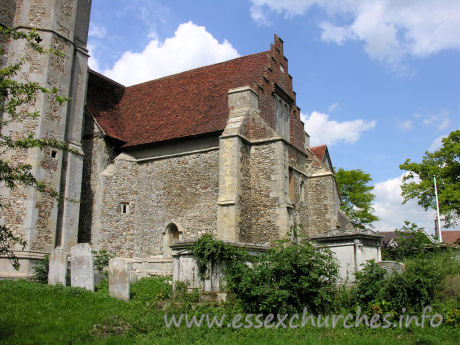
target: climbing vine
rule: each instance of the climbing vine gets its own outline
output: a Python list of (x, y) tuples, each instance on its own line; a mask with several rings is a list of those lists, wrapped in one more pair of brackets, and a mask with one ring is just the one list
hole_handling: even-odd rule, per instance
[(200, 277), (205, 278), (205, 273), (209, 265), (216, 262), (225, 262), (228, 266), (237, 261), (239, 262), (250, 261), (251, 257), (248, 253), (246, 249), (240, 248), (227, 244), (222, 241), (216, 240), (211, 234), (205, 234), (196, 241), (193, 246), (192, 251), (197, 261)]

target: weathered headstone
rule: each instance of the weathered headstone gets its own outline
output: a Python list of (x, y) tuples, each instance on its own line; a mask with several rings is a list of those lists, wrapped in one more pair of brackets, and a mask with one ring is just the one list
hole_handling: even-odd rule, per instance
[(49, 260), (48, 283), (50, 285), (63, 284), (61, 285), (66, 286), (66, 276), (68, 264), (68, 256), (66, 251), (62, 246), (58, 246), (50, 253)]
[(377, 262), (377, 265), (384, 269), (386, 272), (386, 276), (387, 278), (391, 276), (391, 275), (395, 273), (400, 274), (404, 273), (405, 269), (405, 265), (402, 263), (397, 262), (393, 261), (380, 261), (382, 262)]
[(120, 258), (112, 258), (109, 262), (109, 266), (108, 270), (109, 276), (109, 286), (110, 296), (119, 299), (126, 301), (129, 301), (130, 298), (129, 273), (128, 263), (124, 260)]
[(75, 245), (71, 249), (71, 287), (81, 287), (94, 292), (94, 267), (93, 256), (90, 245), (87, 243), (83, 243)]

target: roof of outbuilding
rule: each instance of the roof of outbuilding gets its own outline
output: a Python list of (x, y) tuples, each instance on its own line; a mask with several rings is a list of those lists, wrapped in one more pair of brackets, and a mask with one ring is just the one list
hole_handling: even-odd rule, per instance
[(196, 69), (154, 80), (129, 87), (125, 87), (91, 70), (88, 85), (87, 106), (99, 126), (108, 135), (124, 142), (124, 147), (134, 146), (221, 131), (225, 128), (228, 115), (228, 90), (247, 85), (254, 87), (256, 82), (263, 75), (269, 51), (259, 53)]
[(457, 240), (460, 240), (460, 231), (454, 230), (449, 230), (447, 231), (441, 231), (442, 239), (443, 242), (446, 243), (452, 244), (457, 242)]

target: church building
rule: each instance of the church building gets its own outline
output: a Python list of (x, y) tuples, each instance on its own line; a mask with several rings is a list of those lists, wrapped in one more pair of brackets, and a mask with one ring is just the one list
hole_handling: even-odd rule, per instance
[[(14, 161), (31, 163), (35, 176), (56, 189), (65, 200), (61, 203), (30, 188), (23, 187), (8, 191), (2, 190), (2, 221), (28, 242), (26, 251), (16, 251), (22, 265), (20, 273), (15, 273), (0, 259), (0, 270), (6, 274), (30, 274), (33, 262), (59, 245), (68, 249), (80, 241), (90, 243), (94, 250), (105, 250), (138, 263), (159, 263), (168, 270), (172, 261), (170, 244), (198, 239), (202, 234), (213, 234), (216, 238), (234, 243), (270, 247), (274, 241), (286, 237), (294, 225), (302, 236), (312, 237), (330, 231), (353, 230), (350, 220), (340, 211), (340, 199), (327, 146), (311, 147), (302, 121), (281, 39), (275, 35), (267, 50), (220, 63), (191, 70), (136, 85), (126, 87), (88, 68), (86, 47), (91, 0), (22, 1), (6, 0), (0, 16), (0, 24), (26, 30), (35, 27), (43, 40), (43, 47), (62, 50), (63, 56), (32, 54), (19, 76), (24, 80), (34, 80), (50, 88), (55, 87), (70, 100), (67, 104), (60, 105), (46, 96), (39, 97), (33, 106), (42, 116), (1, 129), (18, 137), (32, 133), (38, 138), (54, 138), (68, 143), (73, 152), (62, 152), (50, 149), (10, 152), (4, 158)], [(6, 57), (1, 63), (10, 64), (24, 52), (24, 42), (5, 43)]]

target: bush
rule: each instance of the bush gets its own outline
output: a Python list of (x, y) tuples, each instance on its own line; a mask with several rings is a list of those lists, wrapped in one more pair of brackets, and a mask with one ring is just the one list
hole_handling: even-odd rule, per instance
[(45, 255), (42, 260), (37, 263), (33, 268), (34, 273), (32, 277), (32, 280), (42, 283), (47, 284), (48, 282), (49, 262), (49, 255)]
[(452, 257), (451, 253), (428, 253), (424, 256), (419, 256), (405, 261), (406, 271), (402, 274), (394, 274), (386, 280), (384, 278), (385, 272), (373, 262), (369, 262), (360, 272), (356, 273), (356, 282), (352, 292), (355, 304), (364, 304), (378, 306), (385, 306), (385, 312), (393, 311), (399, 314), (404, 307), (409, 311), (421, 311), (425, 306), (445, 303), (446, 298), (443, 295), (446, 277), (453, 274), (458, 274), (460, 270), (460, 266)]
[(426, 253), (426, 246), (432, 243), (431, 242), (425, 233), (423, 228), (420, 228), (415, 224), (405, 220), (403, 228), (394, 230), (398, 236), (394, 241), (395, 245), (394, 247), (385, 248), (382, 252), (384, 259), (401, 260), (408, 258), (416, 257)]
[(110, 259), (115, 257), (115, 253), (110, 253), (105, 250), (102, 250), (98, 251), (93, 251), (94, 263), (94, 268), (99, 271), (103, 272), (104, 267), (108, 266), (109, 262)]
[(375, 263), (375, 260), (371, 260), (366, 264), (365, 264), (362, 270), (355, 273), (356, 280), (352, 292), (352, 297), (357, 304), (362, 305), (366, 305), (371, 302), (378, 300), (380, 298), (382, 286), (384, 283), (386, 271)]
[(331, 306), (333, 302), (338, 271), (338, 267), (332, 253), (329, 249), (314, 246), (311, 242), (306, 241), (299, 244), (282, 242), (276, 247), (271, 249), (252, 266), (240, 260), (231, 260), (226, 269), (226, 279), (228, 288), (241, 302), (243, 307), (247, 312), (256, 313), (280, 313), (300, 311), (306, 306), (310, 312), (317, 313), (327, 311)]
[(171, 297), (172, 293), (172, 287), (169, 282), (171, 278), (165, 277), (149, 277), (147, 278), (143, 278), (136, 282), (130, 285), (130, 289), (131, 293), (132, 301), (141, 303), (145, 305), (152, 305), (158, 301), (166, 299)]

